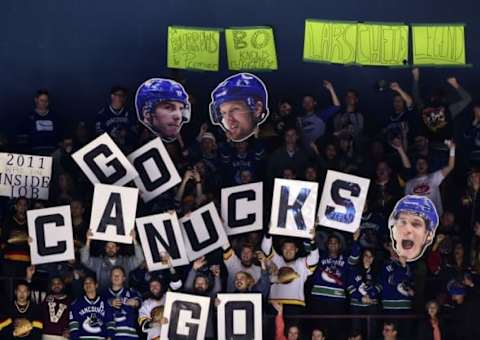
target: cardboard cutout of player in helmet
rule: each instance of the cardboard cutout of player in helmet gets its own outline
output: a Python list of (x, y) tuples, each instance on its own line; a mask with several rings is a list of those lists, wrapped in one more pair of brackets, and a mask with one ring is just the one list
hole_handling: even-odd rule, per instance
[(216, 87), (211, 93), (210, 116), (212, 124), (221, 126), (231, 140), (238, 142), (243, 141), (255, 133), (255, 131), (268, 117), (269, 113), (267, 88), (260, 78), (250, 73), (239, 73), (227, 78)]
[(153, 78), (146, 81), (140, 85), (136, 93), (135, 100), (135, 104), (138, 120), (156, 135), (166, 142), (172, 142), (176, 139), (184, 123), (190, 122), (191, 112), (191, 105), (189, 101), (189, 97), (183, 86), (179, 83), (173, 80), (160, 78)]
[(388, 224), (393, 248), (399, 257), (405, 257), (408, 262), (414, 261), (420, 258), (428, 247), (433, 241), (439, 222), (439, 218), (434, 204), (427, 196), (407, 195), (397, 202), (389, 218)]

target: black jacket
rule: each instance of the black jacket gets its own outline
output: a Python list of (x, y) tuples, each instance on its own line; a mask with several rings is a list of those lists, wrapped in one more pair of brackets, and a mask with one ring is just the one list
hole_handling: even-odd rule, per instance
[[(429, 318), (425, 318), (424, 320), (420, 320), (417, 329), (417, 339), (420, 340), (434, 340), (433, 335), (433, 328), (432, 326)], [(443, 319), (439, 319), (439, 325), (441, 337), (442, 340), (447, 340), (448, 338), (446, 332), (446, 327), (445, 323)]]

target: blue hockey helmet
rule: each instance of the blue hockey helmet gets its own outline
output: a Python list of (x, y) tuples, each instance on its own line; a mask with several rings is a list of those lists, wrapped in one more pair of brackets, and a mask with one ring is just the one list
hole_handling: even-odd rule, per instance
[[(428, 231), (435, 233), (437, 227), (439, 223), (439, 218), (434, 204), (428, 197), (415, 195), (406, 195), (396, 203), (395, 207), (392, 212), (390, 219), (397, 219), (400, 213), (409, 213), (414, 214), (424, 219)], [(393, 225), (393, 221), (390, 221), (389, 225), (392, 226)]]
[(225, 102), (241, 100), (245, 102), (251, 110), (253, 112), (255, 112), (256, 103), (260, 101), (263, 105), (263, 112), (256, 120), (257, 125), (259, 125), (265, 121), (269, 114), (268, 103), (268, 93), (265, 85), (259, 77), (249, 73), (238, 73), (227, 78), (214, 89), (211, 94), (210, 112), (210, 116), (213, 124), (222, 126), (225, 129), (222, 123), (222, 114), (220, 111), (220, 106)]
[[(137, 90), (135, 97), (135, 103), (138, 119), (145, 124), (145, 113), (152, 113), (155, 109), (156, 105), (165, 101), (176, 101), (184, 104), (184, 108), (182, 111), (182, 124), (190, 121), (191, 113), (191, 105), (189, 101), (189, 97), (183, 86), (179, 83), (170, 79), (152, 78), (141, 84)], [(155, 129), (151, 126), (147, 126), (151, 129)]]

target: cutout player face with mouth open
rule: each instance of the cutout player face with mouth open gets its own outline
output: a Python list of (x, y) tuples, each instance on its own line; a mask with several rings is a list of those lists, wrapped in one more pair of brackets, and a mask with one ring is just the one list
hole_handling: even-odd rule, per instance
[(409, 262), (414, 261), (421, 257), (428, 246), (432, 243), (438, 223), (438, 215), (432, 201), (426, 197), (409, 195), (398, 201), (389, 219), (389, 225), (392, 242), (393, 247), (399, 257), (404, 257)]
[(421, 251), (429, 236), (426, 227), (425, 221), (420, 217), (413, 214), (401, 213), (394, 226), (393, 231), (396, 242), (396, 248), (398, 255), (408, 258), (415, 258)]

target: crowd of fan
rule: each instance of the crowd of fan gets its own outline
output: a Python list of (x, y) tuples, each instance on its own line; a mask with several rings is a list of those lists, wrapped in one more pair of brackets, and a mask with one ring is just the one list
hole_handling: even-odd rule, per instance
[[(188, 140), (179, 134), (175, 142), (165, 145), (183, 179), (181, 184), (148, 203), (139, 202), (137, 218), (174, 209), (180, 217), (211, 201), (219, 206), (220, 188), (263, 181), (265, 190), (264, 214), (266, 218), (264, 231), (245, 234), (230, 238), (231, 247), (213, 252), (187, 266), (156, 272), (147, 271), (141, 246), (137, 241), (131, 246), (93, 240), (88, 229), (93, 187), (73, 161), (70, 154), (106, 131), (126, 155), (154, 137), (149, 130), (138, 124), (135, 115), (127, 106), (128, 91), (120, 86), (112, 89), (109, 104), (98, 113), (94, 130), (87, 122), (75, 122), (74, 128), (68, 130), (49, 105), (49, 93), (45, 90), (37, 91), (34, 110), (15, 135), (1, 140), (2, 151), (53, 156), (53, 170), (49, 201), (1, 198), (1, 253), (0, 264), (4, 302), (14, 293), (13, 301), (0, 304), (0, 338), (7, 339), (27, 335), (26, 339), (76, 339), (89, 337), (79, 333), (78, 304), (102, 299), (112, 314), (104, 319), (105, 337), (116, 339), (158, 337), (160, 328), (169, 321), (161, 313), (167, 291), (179, 291), (212, 297), (206, 337), (216, 339), (215, 309), (217, 292), (257, 292), (262, 294), (265, 314), (264, 332), (269, 339), (366, 339), (367, 325), (364, 318), (343, 319), (337, 318), (302, 319), (301, 315), (382, 315), (386, 320), (370, 319), (370, 330), (377, 339), (480, 339), (475, 323), (480, 302), (478, 293), (480, 265), (480, 220), (479, 209), (480, 171), (475, 170), (480, 160), (480, 104), (473, 103), (469, 94), (454, 77), (446, 79), (444, 90), (432, 89), (423, 98), (420, 92), (420, 72), (415, 68), (412, 73), (413, 88), (407, 90), (395, 82), (390, 84), (392, 111), (382, 117), (360, 112), (361, 100), (357, 91), (348, 89), (340, 101), (331, 82), (323, 82), (332, 103), (317, 103), (315, 96), (305, 96), (301, 102), (302, 112), (294, 112), (295, 101), (280, 100), (267, 121), (251, 138), (242, 142), (232, 142), (206, 122), (199, 122), (199, 135)], [(271, 236), (267, 233), (271, 190), (274, 178), (298, 179), (318, 182), (321, 190), (328, 169), (370, 178), (371, 182), (360, 228), (354, 235), (318, 226), (313, 241)], [(434, 242), (419, 261), (407, 263), (392, 251), (387, 220), (396, 202), (405, 194), (428, 195), (434, 202), (441, 219)], [(30, 266), (26, 210), (70, 204), (75, 237), (76, 261)], [(15, 321), (19, 314), (31, 321), (30, 326)], [(398, 317), (425, 314), (420, 320)], [(166, 253), (163, 261), (171, 263)]]

